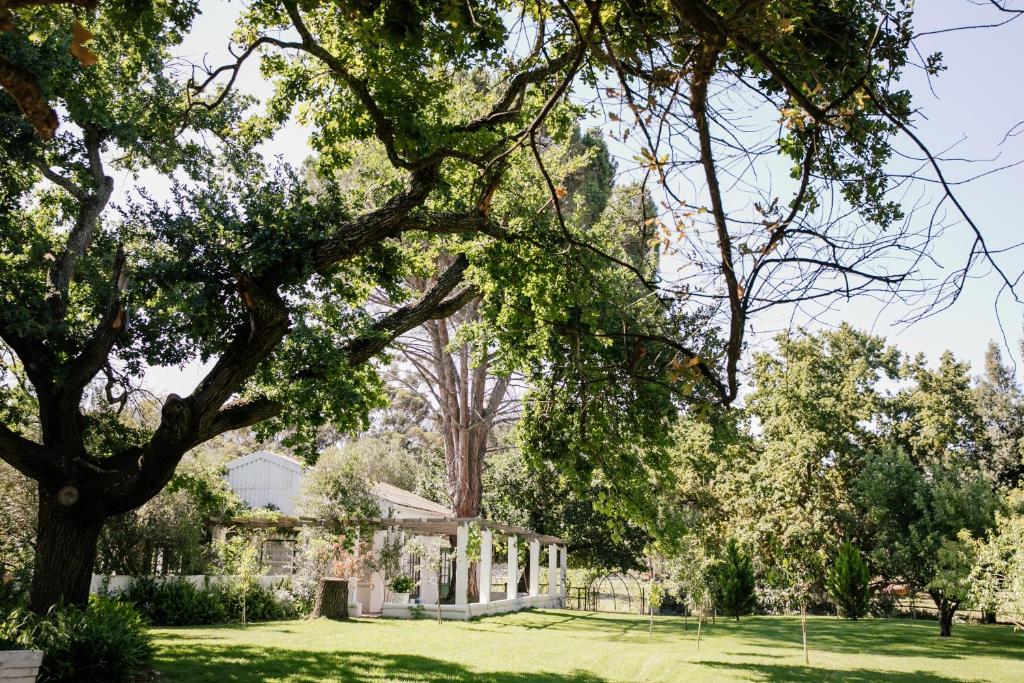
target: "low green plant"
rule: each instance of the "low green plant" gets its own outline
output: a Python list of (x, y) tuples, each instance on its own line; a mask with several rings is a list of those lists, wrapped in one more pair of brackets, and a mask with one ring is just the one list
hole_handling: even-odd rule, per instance
[(840, 548), (832, 568), (826, 580), (826, 587), (831, 598), (838, 606), (844, 617), (855, 620), (866, 615), (871, 602), (870, 581), (870, 572), (859, 551), (848, 540)]
[(410, 609), (411, 618), (415, 620), (422, 620), (428, 618), (426, 612), (425, 606), (422, 604), (417, 603), (417, 604), (411, 606)]
[(215, 591), (194, 585), (183, 578), (158, 579), (154, 577), (137, 577), (118, 595), (123, 599), (132, 603), (144, 618), (150, 623), (157, 626), (177, 626), (222, 623), (230, 620), (227, 604)]
[(300, 616), (298, 605), (283, 582), (269, 589), (254, 581), (245, 585), (244, 590), (234, 584), (219, 582), (204, 586), (196, 586), (184, 578), (159, 579), (152, 577), (139, 577), (131, 582), (118, 597), (133, 604), (146, 621), (155, 626), (181, 626), (215, 624), (241, 620), (244, 603), (247, 621), (264, 621), (288, 619)]
[(411, 577), (400, 575), (393, 578), (390, 583), (390, 588), (393, 593), (409, 593), (413, 590), (415, 583)]
[(31, 562), (25, 564), (8, 566), (0, 562), (0, 614), (6, 614), (16, 608), (27, 605), (28, 593), (28, 586), (31, 585), (32, 567)]
[(36, 649), (45, 652), (38, 679), (42, 683), (117, 683), (134, 680), (149, 671), (153, 652), (151, 638), (145, 623), (130, 604), (101, 596), (92, 596), (87, 607), (53, 607), (44, 618), (20, 608), (9, 614), (0, 627), (0, 640), (15, 644), (16, 649)]

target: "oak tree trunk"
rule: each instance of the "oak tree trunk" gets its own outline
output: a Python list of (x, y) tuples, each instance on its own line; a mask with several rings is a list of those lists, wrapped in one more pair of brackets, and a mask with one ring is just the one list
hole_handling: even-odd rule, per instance
[(40, 488), (35, 565), (28, 609), (38, 614), (45, 614), (51, 606), (59, 604), (83, 606), (87, 603), (98, 538), (104, 523), (104, 518), (85, 517), (67, 511), (52, 495)]

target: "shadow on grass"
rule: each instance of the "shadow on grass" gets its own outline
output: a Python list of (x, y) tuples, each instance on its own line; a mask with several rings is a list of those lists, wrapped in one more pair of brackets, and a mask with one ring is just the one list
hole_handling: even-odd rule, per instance
[[(1024, 638), (1005, 625), (960, 624), (954, 626), (952, 638), (939, 637), (937, 622), (924, 620), (888, 619), (841, 620), (829, 617), (815, 617), (808, 620), (808, 637), (811, 648), (841, 654), (867, 654), (899, 657), (916, 656), (945, 659), (956, 659), (981, 656), (1024, 661)], [(739, 622), (719, 618), (715, 624), (704, 623), (704, 637), (726, 636), (757, 650), (756, 656), (766, 656), (763, 652), (785, 648), (801, 648), (801, 633), (799, 619), (795, 617), (745, 617)], [(508, 627), (563, 630), (570, 634), (579, 631), (614, 637), (627, 635), (647, 637), (648, 624), (646, 617), (581, 611), (575, 618), (564, 618), (565, 612), (539, 612), (507, 622)], [(680, 638), (695, 637), (696, 625), (691, 618), (688, 628), (681, 617), (659, 617), (654, 621), (652, 643), (681, 643)]]
[[(606, 613), (592, 612), (546, 611), (535, 610), (520, 612), (512, 617), (505, 615), (490, 618), (481, 622), (500, 628), (517, 628), (533, 630), (550, 629), (589, 634), (605, 634), (619, 636), (641, 629), (646, 636), (648, 625), (646, 618), (613, 617)], [(661, 622), (655, 621), (655, 635), (659, 632), (658, 624)]]
[[(816, 618), (808, 621), (808, 641), (812, 649), (848, 654), (868, 653), (875, 655), (903, 657), (912, 656), (946, 659), (982, 656), (1024, 661), (1024, 641), (1008, 627), (975, 624), (954, 626), (952, 638), (939, 637), (937, 623), (928, 621), (877, 619), (852, 621), (829, 618)], [(754, 617), (744, 619), (738, 625), (734, 622), (722, 623), (708, 629), (708, 636), (713, 637), (716, 632), (731, 635), (755, 647), (775, 648), (785, 644), (799, 648), (802, 640), (798, 618)]]
[(468, 669), (452, 662), (414, 655), (383, 654), (337, 651), (328, 652), (235, 645), (173, 642), (161, 648), (157, 656), (157, 669), (162, 675), (162, 681), (186, 683), (233, 683), (284, 680), (294, 683), (316, 683), (342, 681), (357, 683), (382, 683), (386, 681), (444, 681), (458, 683), (482, 682), (493, 683), (523, 683), (527, 681), (538, 681), (546, 683), (603, 683), (604, 679), (585, 672), (566, 674), (547, 673), (485, 672)]
[(952, 683), (962, 679), (946, 677), (923, 671), (905, 672), (859, 669), (834, 671), (811, 667), (795, 665), (790, 666), (769, 664), (736, 663), (716, 661), (701, 661), (702, 665), (730, 673), (748, 680), (771, 682), (814, 681), (842, 681), (846, 683), (873, 683), (877, 682), (900, 683)]

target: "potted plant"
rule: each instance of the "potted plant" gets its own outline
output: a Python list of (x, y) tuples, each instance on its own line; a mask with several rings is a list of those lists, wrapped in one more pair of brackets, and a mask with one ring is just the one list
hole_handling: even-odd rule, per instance
[(16, 641), (0, 638), (0, 678), (6, 683), (35, 683), (44, 655), (43, 651), (25, 649)]
[(411, 577), (400, 575), (393, 578), (390, 583), (390, 588), (392, 592), (392, 602), (396, 604), (408, 604), (409, 600), (409, 595), (415, 584)]

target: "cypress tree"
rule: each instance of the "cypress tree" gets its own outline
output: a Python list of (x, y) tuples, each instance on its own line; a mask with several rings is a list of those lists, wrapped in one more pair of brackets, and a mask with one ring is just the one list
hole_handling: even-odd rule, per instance
[(725, 556), (715, 573), (715, 596), (717, 604), (725, 613), (732, 614), (738, 622), (740, 615), (750, 612), (754, 605), (754, 572), (751, 558), (741, 550), (735, 538), (731, 538), (726, 545)]
[(858, 549), (846, 540), (840, 549), (827, 579), (826, 587), (832, 599), (839, 607), (842, 614), (847, 618), (855, 620), (866, 615), (870, 601), (870, 572)]

